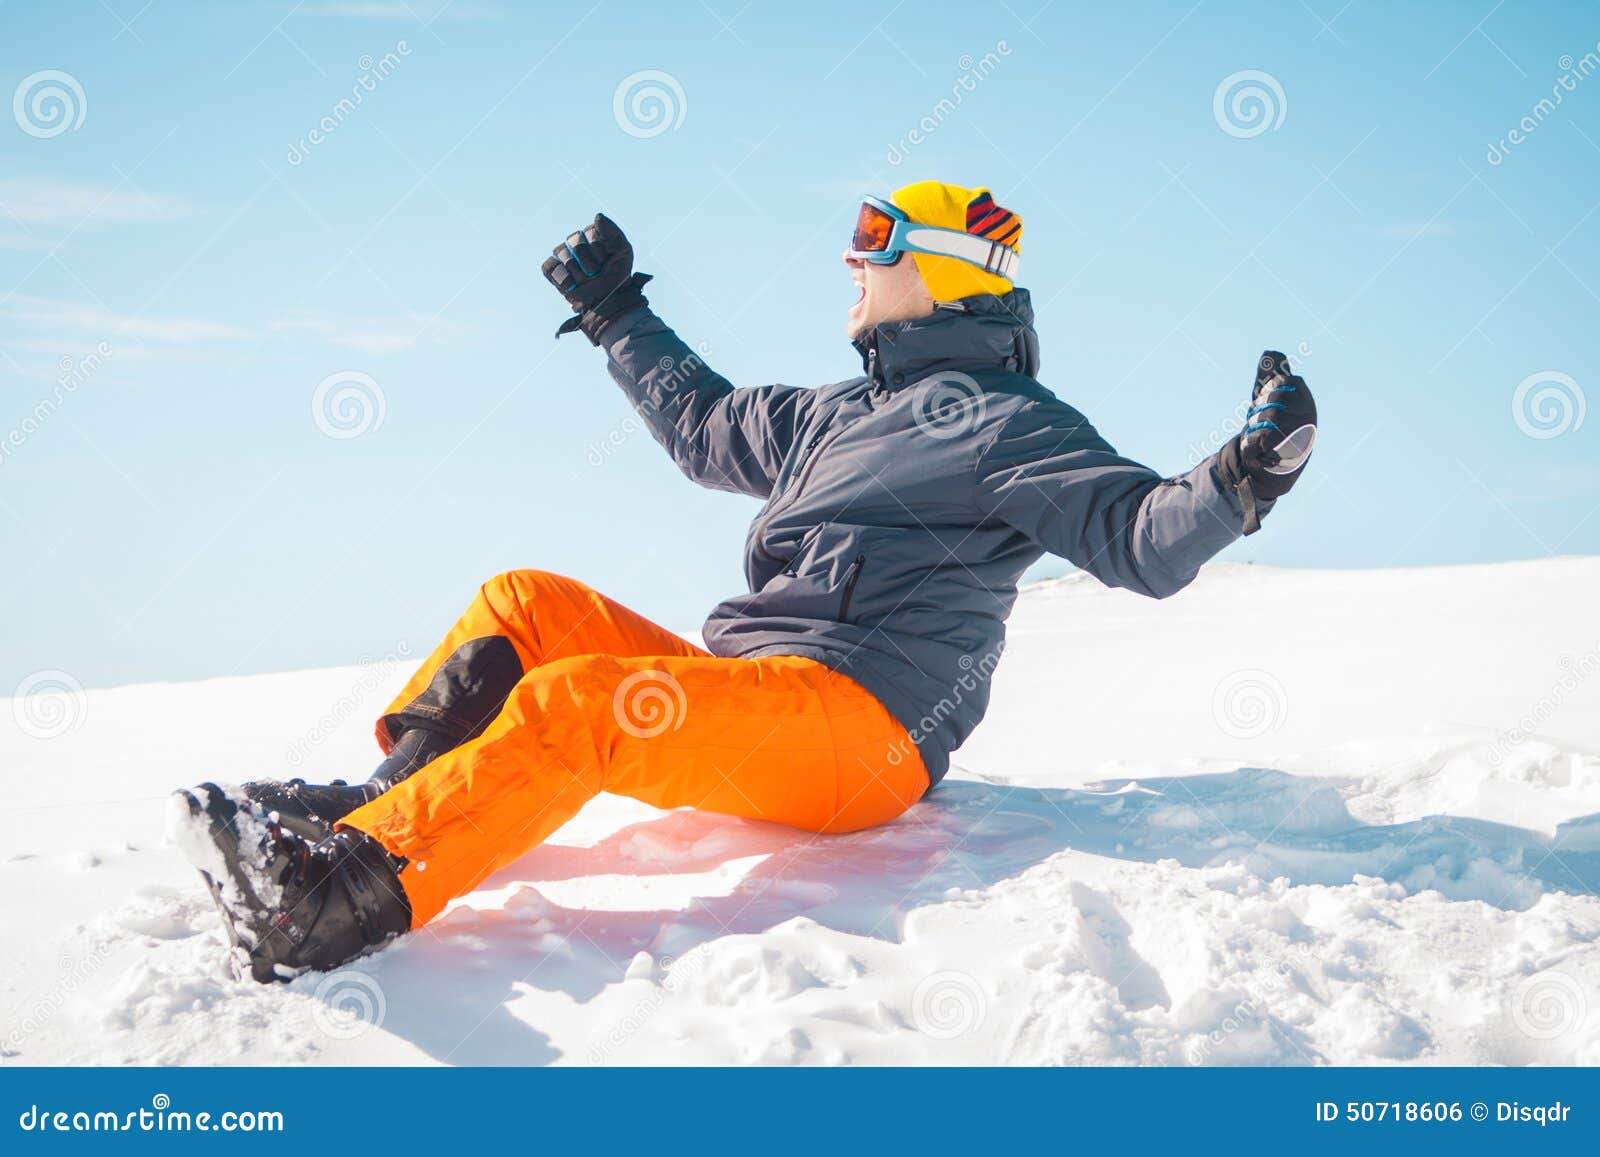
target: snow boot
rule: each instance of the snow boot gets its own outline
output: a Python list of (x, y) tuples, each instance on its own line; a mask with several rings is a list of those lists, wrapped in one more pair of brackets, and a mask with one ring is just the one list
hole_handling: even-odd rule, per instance
[(255, 781), (244, 784), (241, 791), (262, 813), (271, 813), (283, 829), (316, 843), (332, 833), (334, 825), (355, 809), (378, 797), (457, 744), (454, 740), (439, 732), (413, 727), (403, 733), (366, 783), (355, 785), (337, 779), (326, 785), (310, 784), (299, 778), (284, 781)]
[(345, 829), (314, 842), (287, 830), (247, 799), (235, 801), (213, 783), (190, 791), (177, 793), (181, 806), (173, 822), (173, 836), (201, 872), (219, 908), (232, 946), (229, 959), (237, 976), (247, 972), (257, 981), (289, 980), (305, 970), (331, 970), (411, 929), (411, 910), (397, 876), (405, 863), (360, 831)]
[(221, 915), (224, 930), (230, 942), (228, 965), (237, 978), (249, 969), (249, 954), (254, 942), (250, 929), (235, 922), (234, 914), (262, 902), (260, 894), (268, 891), (266, 881), (241, 872), (240, 845), (259, 846), (270, 839), (270, 820), (246, 801), (236, 800), (215, 783), (204, 783), (192, 789), (175, 792), (167, 823), (167, 836), (199, 871)]

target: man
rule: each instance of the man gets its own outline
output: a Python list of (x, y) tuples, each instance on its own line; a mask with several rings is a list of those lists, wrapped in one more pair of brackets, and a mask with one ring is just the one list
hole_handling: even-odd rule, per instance
[(663, 808), (691, 806), (823, 832), (851, 831), (892, 820), (941, 780), (952, 752), (981, 720), (1020, 575), (1046, 551), (1063, 556), (1106, 583), (1160, 599), (1181, 590), (1216, 552), (1250, 531), (1300, 476), (1316, 433), (1312, 395), (1277, 352), (1262, 357), (1246, 428), (1198, 468), (1169, 479), (1118, 455), (1082, 416), (1035, 380), (1039, 357), (1028, 292), (1014, 287), (1023, 222), (983, 190), (926, 181), (862, 203), (845, 263), (860, 291), (847, 330), (863, 360), (864, 375), (815, 389), (778, 385), (736, 389), (709, 368), (648, 306), (628, 241), (604, 215), (559, 246), (542, 271), (575, 312), (558, 334), (578, 330), (607, 352), (609, 371), (685, 474), (701, 484), (765, 499), (745, 542), (747, 590), (713, 609), (699, 648), (569, 578), (529, 570), (492, 578), (377, 724), (386, 759), (366, 785), (249, 784), (237, 800), (211, 785), (184, 796), (188, 835), (254, 975), (263, 981), (336, 965), (422, 923), (548, 836), (600, 791), (626, 794)]

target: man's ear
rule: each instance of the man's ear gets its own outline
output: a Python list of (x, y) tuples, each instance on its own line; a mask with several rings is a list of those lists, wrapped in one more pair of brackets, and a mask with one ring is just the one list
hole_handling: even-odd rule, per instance
[(936, 303), (911, 254), (907, 254), (903, 260), (911, 267), (906, 277), (903, 290), (903, 300), (907, 306), (917, 305), (920, 314), (924, 315), (933, 311)]
[(922, 266), (917, 265), (917, 253), (907, 253), (902, 260), (911, 268), (907, 277), (907, 291), (910, 301), (919, 302), (926, 314), (932, 314), (934, 305), (933, 292), (922, 277)]
[(920, 265), (917, 260), (917, 255), (909, 252), (902, 255), (901, 264), (909, 267), (908, 277), (908, 285), (915, 288), (911, 291), (926, 297), (930, 310), (935, 300), (922, 274)]

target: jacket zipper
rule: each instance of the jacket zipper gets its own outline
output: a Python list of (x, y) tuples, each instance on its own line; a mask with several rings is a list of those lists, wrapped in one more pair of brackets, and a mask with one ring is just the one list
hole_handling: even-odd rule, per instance
[(849, 569), (844, 582), (839, 612), (839, 622), (847, 623), (850, 604), (865, 561), (865, 553), (858, 553)]
[[(770, 511), (755, 528), (754, 547), (756, 553), (769, 561), (786, 564), (793, 561), (774, 554), (765, 548), (762, 542), (766, 529), (770, 526), (771, 519), (774, 511)], [(802, 449), (802, 455), (809, 455), (824, 435), (824, 431), (819, 431), (810, 438)], [(791, 491), (795, 482), (791, 482)], [(803, 469), (806, 463), (802, 463)]]
[[(827, 441), (827, 431), (824, 430), (813, 436), (808, 442), (802, 452), (805, 456), (795, 477), (788, 488), (788, 493), (792, 496), (798, 495), (819, 457), (821, 445)], [(842, 433), (842, 429), (834, 432), (835, 434)]]
[(774, 555), (764, 547), (762, 540), (774, 517), (783, 509), (797, 500), (798, 495), (820, 454), (821, 445), (827, 441), (830, 432), (837, 436), (850, 424), (846, 423), (843, 428), (832, 430), (826, 428), (813, 435), (802, 449), (803, 460), (796, 475), (791, 481), (785, 492), (789, 498), (789, 502), (770, 509), (761, 521), (755, 536), (755, 549), (758, 554), (772, 562), (787, 563), (793, 560)]

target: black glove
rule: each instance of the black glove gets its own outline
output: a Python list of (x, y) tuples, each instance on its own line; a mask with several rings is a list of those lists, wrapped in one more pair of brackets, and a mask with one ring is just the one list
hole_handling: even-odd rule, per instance
[(1261, 355), (1245, 430), (1224, 446), (1218, 456), (1217, 468), (1223, 483), (1238, 495), (1244, 515), (1244, 534), (1252, 534), (1261, 526), (1255, 502), (1273, 500), (1288, 492), (1300, 476), (1315, 444), (1317, 415), (1314, 399), (1304, 379), (1292, 374), (1285, 354), (1269, 350)]
[(557, 329), (556, 338), (579, 329), (597, 346), (604, 326), (622, 314), (647, 303), (641, 288), (651, 279), (650, 275), (632, 273), (633, 248), (617, 225), (603, 214), (597, 214), (593, 223), (580, 233), (572, 233), (542, 265), (542, 274), (564, 296), (576, 315)]

